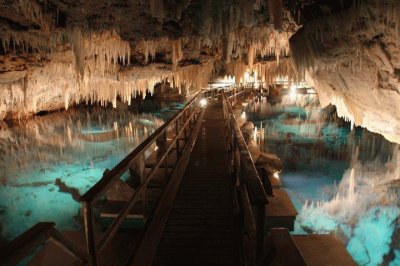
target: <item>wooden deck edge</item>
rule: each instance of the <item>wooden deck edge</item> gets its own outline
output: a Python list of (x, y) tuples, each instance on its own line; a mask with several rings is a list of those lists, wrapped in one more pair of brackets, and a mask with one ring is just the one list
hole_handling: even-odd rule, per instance
[(189, 156), (193, 149), (203, 121), (205, 109), (202, 109), (201, 113), (196, 123), (196, 125), (192, 135), (190, 136), (189, 141), (174, 171), (173, 171), (171, 179), (160, 199), (159, 203), (149, 224), (147, 227), (141, 242), (136, 253), (129, 260), (127, 265), (141, 266), (146, 265), (152, 265), (160, 241), (171, 210), (186, 169), (186, 167), (189, 161)]

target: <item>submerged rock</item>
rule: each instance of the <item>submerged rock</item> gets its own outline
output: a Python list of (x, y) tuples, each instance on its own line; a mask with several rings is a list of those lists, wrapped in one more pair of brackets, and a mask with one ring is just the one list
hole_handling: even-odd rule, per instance
[(72, 195), (72, 197), (75, 201), (80, 202), (80, 198), (81, 196), (78, 189), (71, 187), (67, 186), (60, 178), (56, 178), (55, 183), (55, 185), (59, 187), (59, 191), (62, 192), (68, 193)]
[(107, 190), (106, 195), (107, 200), (114, 201), (127, 201), (131, 198), (134, 193), (134, 190), (126, 183), (118, 179), (111, 188)]
[(276, 172), (280, 172), (283, 168), (283, 166), (281, 160), (274, 154), (265, 153), (261, 152), (260, 155), (255, 163), (256, 166), (264, 168), (269, 174), (273, 174)]
[(244, 123), (241, 128), (240, 128), (245, 141), (247, 143), (249, 142), (253, 133), (255, 127), (253, 123), (249, 121), (248, 121)]

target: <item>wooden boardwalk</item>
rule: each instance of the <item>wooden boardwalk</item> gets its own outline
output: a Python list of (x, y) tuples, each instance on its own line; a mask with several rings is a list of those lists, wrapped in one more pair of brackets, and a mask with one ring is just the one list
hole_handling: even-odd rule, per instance
[(234, 183), (229, 171), (225, 132), (221, 101), (209, 107), (205, 110), (204, 118), (180, 186), (158, 247), (154, 260), (153, 265), (242, 265), (240, 254), (240, 239), (234, 202)]
[[(287, 212), (296, 217), (294, 211), (281, 204), (278, 191), (268, 202), (266, 194), (231, 107), (231, 102), (237, 100), (222, 93), (220, 99), (201, 110), (199, 103), (203, 96), (199, 93), (184, 109), (154, 133), (111, 170), (107, 170), (97, 184), (81, 197), (85, 232), (60, 232), (49, 222), (39, 223), (21, 235), (0, 251), (0, 257), (7, 259), (5, 265), (14, 265), (44, 243), (44, 249), (35, 256), (30, 265), (79, 265), (190, 266), (283, 265), (287, 266), (296, 265), (355, 265), (342, 244), (335, 237), (311, 236), (291, 236), (287, 229), (272, 227), (287, 227)], [(101, 219), (115, 217), (107, 229), (96, 227), (93, 214), (96, 201), (110, 190), (130, 185), (122, 182), (120, 177), (127, 172), (131, 175), (129, 167), (133, 162), (138, 169), (143, 169), (140, 186), (122, 201), (117, 201), (119, 208), (102, 209)], [(121, 228), (125, 219), (138, 218), (146, 225), (142, 229)], [(265, 224), (270, 232), (265, 240)], [(153, 152), (145, 161), (146, 150)], [(161, 149), (155, 149), (153, 145), (161, 145)], [(112, 196), (120, 196), (113, 191)], [(107, 206), (112, 206), (112, 199)]]

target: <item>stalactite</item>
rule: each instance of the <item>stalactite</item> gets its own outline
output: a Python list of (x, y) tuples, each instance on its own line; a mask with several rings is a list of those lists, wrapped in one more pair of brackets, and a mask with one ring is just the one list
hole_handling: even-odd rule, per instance
[[(6, 52), (10, 51), (13, 47), (14, 52), (18, 48), (19, 48), (26, 52), (31, 52), (29, 51), (38, 52), (55, 52), (59, 46), (63, 43), (64, 34), (56, 31), (51, 34), (44, 34), (43, 32), (35, 30), (27, 31), (16, 31), (9, 28), (4, 25), (2, 29), (2, 34), (0, 37), (2, 41), (3, 49)], [(13, 44), (12, 48), (10, 47), (11, 43)]]
[(158, 38), (160, 39), (150, 40), (146, 40), (142, 39), (134, 48), (136, 52), (143, 53), (145, 57), (145, 64), (149, 63), (149, 58), (154, 59), (156, 55), (156, 53), (161, 52), (165, 52), (170, 51), (173, 46), (172, 42), (167, 38)]
[(129, 64), (130, 52), (130, 47), (128, 42), (122, 40), (116, 32), (112, 31), (106, 31), (98, 33), (84, 32), (80, 29), (74, 28), (69, 35), (73, 48), (77, 70), (81, 77), (85, 75), (92, 75), (95, 71), (99, 70), (102, 75), (109, 74), (115, 74), (118, 69), (117, 65), (120, 60), (124, 65)]
[(297, 81), (297, 77), (295, 69), (292, 60), (288, 59), (283, 59), (279, 65), (274, 62), (260, 62), (255, 64), (251, 67), (242, 62), (231, 63), (227, 65), (227, 74), (234, 76), (237, 82), (241, 83), (245, 82), (245, 77), (246, 73), (253, 72), (255, 76), (255, 80), (258, 81), (260, 80), (267, 85), (275, 83), (279, 77), (286, 77), (288, 80)]
[(44, 13), (42, 9), (41, 5), (34, 0), (19, 0), (18, 2), (20, 9), (25, 17), (26, 18), (31, 21), (41, 26), (41, 29), (47, 32), (48, 32), (54, 29), (54, 23), (53, 18), (49, 15)]
[[(254, 27), (251, 31), (247, 30), (241, 30), (233, 32), (229, 36), (227, 48), (225, 52), (227, 56), (232, 55), (234, 50), (234, 56), (238, 58), (239, 60), (247, 55), (248, 63), (250, 66), (257, 56), (266, 57), (276, 57), (277, 59), (289, 55), (289, 39), (293, 33), (289, 32), (280, 32), (275, 30), (270, 27)], [(230, 62), (230, 57), (227, 61)]]
[(173, 66), (177, 66), (179, 61), (183, 58), (182, 50), (181, 45), (181, 40), (179, 39), (177, 40), (172, 42), (172, 60)]
[(253, 64), (255, 55), (254, 56), (255, 50), (255, 49), (253, 45), (250, 45), (247, 53), (248, 60), (248, 64), (250, 68), (253, 68)]

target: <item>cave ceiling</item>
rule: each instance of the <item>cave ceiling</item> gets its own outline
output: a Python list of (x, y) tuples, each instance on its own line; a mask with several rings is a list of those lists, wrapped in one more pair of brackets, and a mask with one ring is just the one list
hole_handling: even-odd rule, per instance
[(81, 102), (115, 103), (117, 96), (129, 104), (132, 97), (154, 88), (154, 84), (169, 81), (186, 94), (204, 87), (214, 78), (228, 74), (234, 75), (239, 82), (248, 68), (254, 70), (264, 82), (272, 84), (277, 75), (286, 75), (293, 81), (305, 79), (316, 88), (323, 106), (330, 104), (337, 106), (338, 114), (353, 123), (379, 133), (394, 142), (400, 142), (400, 44), (400, 2), (395, 0), (367, 0), (363, 1), (319, 0), (140, 0), (121, 1), (91, 0), (84, 1), (62, 0), (0, 0), (0, 119), (12, 119), (26, 117), (42, 110), (60, 109)]

